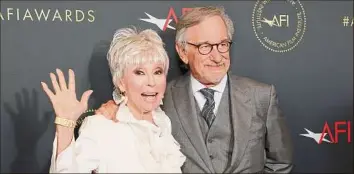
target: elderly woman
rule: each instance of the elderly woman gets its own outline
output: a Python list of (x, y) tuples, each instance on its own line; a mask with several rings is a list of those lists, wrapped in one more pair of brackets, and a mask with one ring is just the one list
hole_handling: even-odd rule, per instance
[(135, 29), (125, 28), (116, 31), (108, 53), (108, 60), (115, 88), (113, 92), (113, 97), (119, 106), (116, 116), (119, 123), (107, 119), (101, 115), (86, 118), (81, 126), (79, 139), (74, 140), (74, 128), (79, 117), (87, 108), (87, 103), (92, 90), (84, 92), (79, 102), (76, 98), (74, 72), (69, 70), (68, 86), (62, 71), (57, 68), (58, 81), (55, 74), (49, 73), (54, 90), (50, 90), (46, 84), (42, 82), (43, 89), (48, 96), (53, 106), (56, 116), (55, 120), (56, 126), (56, 136), (53, 143), (53, 152), (51, 162), (50, 172), (56, 173), (61, 172), (78, 172), (82, 173), (93, 172), (153, 173), (181, 173), (180, 169), (186, 158), (180, 151), (180, 147), (171, 134), (171, 124), (169, 119), (159, 107), (166, 88), (166, 76), (168, 69), (168, 58), (161, 39), (155, 31), (148, 29), (139, 33)]

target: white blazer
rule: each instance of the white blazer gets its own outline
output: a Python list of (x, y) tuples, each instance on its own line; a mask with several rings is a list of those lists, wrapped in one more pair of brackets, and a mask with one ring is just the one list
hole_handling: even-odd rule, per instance
[(171, 134), (171, 123), (169, 119), (160, 108), (153, 112), (153, 119), (156, 125), (144, 120), (138, 120), (132, 115), (127, 106), (121, 104), (116, 116), (119, 122), (115, 123), (101, 115), (90, 116), (85, 119), (80, 129), (80, 134), (76, 142), (74, 139), (70, 145), (56, 157), (57, 145), (57, 137), (55, 137), (53, 144), (53, 151), (51, 160), (50, 173), (78, 172), (83, 173), (89, 173), (93, 171), (100, 173), (181, 173), (181, 168), (186, 158), (180, 151), (180, 147), (178, 143)]

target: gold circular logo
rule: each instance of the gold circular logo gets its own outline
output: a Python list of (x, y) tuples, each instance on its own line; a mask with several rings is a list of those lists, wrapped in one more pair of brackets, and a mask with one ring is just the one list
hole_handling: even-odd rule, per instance
[(257, 38), (264, 47), (269, 50), (275, 52), (287, 52), (295, 48), (301, 41), (304, 35), (306, 28), (306, 16), (305, 11), (302, 5), (299, 0), (283, 0), (279, 1), (263, 0), (257, 0), (253, 10), (252, 17), (252, 23), (253, 29)]

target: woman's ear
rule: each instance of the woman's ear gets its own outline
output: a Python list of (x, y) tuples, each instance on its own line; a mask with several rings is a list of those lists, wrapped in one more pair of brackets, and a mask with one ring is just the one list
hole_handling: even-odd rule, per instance
[(119, 79), (121, 80), (118, 80), (117, 85), (119, 89), (119, 91), (124, 92), (126, 91), (126, 87), (124, 82), (123, 79)]

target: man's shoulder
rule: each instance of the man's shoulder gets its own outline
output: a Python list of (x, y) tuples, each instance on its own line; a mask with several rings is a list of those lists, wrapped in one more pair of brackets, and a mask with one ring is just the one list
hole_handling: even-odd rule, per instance
[(241, 88), (250, 88), (248, 87), (255, 88), (270, 88), (271, 86), (271, 85), (248, 77), (235, 75), (230, 75), (230, 81), (231, 79), (233, 85), (236, 85), (240, 87)]
[(241, 76), (234, 75), (230, 76), (230, 81), (232, 81), (232, 84), (230, 85), (234, 86), (230, 89), (235, 89), (243, 92), (248, 95), (254, 95), (259, 96), (258, 99), (262, 101), (268, 101), (269, 99), (269, 97), (272, 91), (272, 86), (274, 85), (269, 84), (259, 81), (255, 80), (251, 78), (242, 76)]

